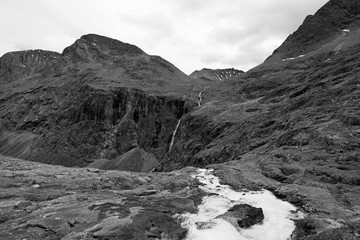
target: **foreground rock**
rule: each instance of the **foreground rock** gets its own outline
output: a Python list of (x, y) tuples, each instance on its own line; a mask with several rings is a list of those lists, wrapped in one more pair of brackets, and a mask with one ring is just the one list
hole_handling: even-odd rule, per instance
[(91, 168), (83, 169), (47, 165), (1, 156), (0, 158), (0, 239), (14, 240), (25, 239), (130, 239), (183, 239), (187, 231), (173, 218), (174, 214), (186, 212), (195, 212), (197, 204), (200, 203), (202, 194), (197, 188), (198, 182), (190, 176), (194, 169), (190, 168), (182, 171), (160, 174), (140, 174), (116, 171), (105, 171)]

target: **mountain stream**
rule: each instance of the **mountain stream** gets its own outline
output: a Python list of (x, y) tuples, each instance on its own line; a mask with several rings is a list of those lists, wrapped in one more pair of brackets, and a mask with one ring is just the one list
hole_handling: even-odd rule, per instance
[[(201, 189), (210, 194), (202, 198), (202, 204), (198, 206), (198, 214), (193, 214), (187, 213), (175, 216), (182, 221), (182, 226), (188, 230), (188, 234), (185, 240), (218, 240), (222, 239), (231, 240), (285, 240), (290, 239), (291, 234), (295, 228), (294, 219), (298, 219), (303, 217), (302, 212), (297, 212), (295, 207), (289, 203), (277, 199), (271, 192), (266, 190), (260, 191), (249, 191), (237, 192), (233, 190), (228, 186), (219, 183), (219, 178), (213, 175), (212, 170), (198, 169), (198, 173), (192, 177), (194, 177), (204, 184)], [(216, 217), (226, 212), (232, 207), (238, 204), (248, 204), (254, 207), (262, 208), (264, 215), (264, 219), (261, 224), (257, 224), (247, 229), (240, 229), (240, 232), (230, 223), (222, 219)], [(207, 223), (209, 227), (201, 229), (196, 228), (198, 222)]]

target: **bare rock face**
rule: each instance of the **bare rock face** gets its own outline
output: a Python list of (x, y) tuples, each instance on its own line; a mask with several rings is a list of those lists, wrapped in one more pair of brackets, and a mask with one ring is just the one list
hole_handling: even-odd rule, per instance
[(221, 215), (217, 216), (217, 218), (221, 218), (227, 221), (228, 221), (236, 227), (244, 228), (248, 228), (256, 224), (258, 224), (262, 222), (264, 218), (264, 215), (262, 209), (253, 207), (247, 204), (238, 204), (240, 205), (236, 205), (230, 209), (225, 213)]
[(95, 90), (88, 86), (62, 89), (50, 88), (33, 91), (24, 95), (15, 95), (2, 104), (7, 107), (2, 113), (2, 130), (0, 137), (2, 144), (0, 149), (3, 154), (19, 157), (30, 160), (69, 166), (82, 166), (92, 159), (104, 158), (113, 159), (125, 153), (134, 148), (139, 147), (151, 152), (160, 158), (167, 152), (170, 140), (178, 119), (189, 110), (184, 100), (150, 96), (142, 91), (123, 88), (111, 91)]

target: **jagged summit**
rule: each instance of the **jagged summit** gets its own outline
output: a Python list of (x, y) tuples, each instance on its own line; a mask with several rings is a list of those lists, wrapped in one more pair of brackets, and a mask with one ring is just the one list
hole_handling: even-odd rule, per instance
[(327, 52), (336, 52), (342, 49), (345, 49), (355, 44), (360, 38), (360, 1), (356, 0), (332, 0), (327, 3), (314, 14), (306, 17), (303, 23), (294, 33), (289, 35), (282, 45), (274, 51), (272, 55), (267, 60), (267, 62), (272, 62), (287, 59), (294, 59), (300, 56), (311, 55)]
[(214, 69), (202, 68), (204, 69), (194, 71), (194, 72), (190, 74), (190, 77), (197, 78), (203, 78), (217, 81), (221, 81), (225, 79), (231, 78), (239, 75), (245, 72), (232, 68), (222, 69), (218, 69), (212, 70)]

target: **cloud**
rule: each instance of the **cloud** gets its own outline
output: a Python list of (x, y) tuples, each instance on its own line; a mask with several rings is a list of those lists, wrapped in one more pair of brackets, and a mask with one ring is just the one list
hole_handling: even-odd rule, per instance
[(240, 69), (246, 70), (255, 66), (265, 60), (285, 39), (288, 35), (297, 29), (304, 19), (306, 15), (315, 13), (328, 0), (306, 0), (300, 1), (278, 0), (253, 0), (249, 1), (229, 0), (134, 0), (130, 1), (108, 0), (101, 1), (95, 0), (64, 0), (60, 1), (50, 0), (13, 0), (0, 2), (0, 28), (2, 29), (0, 39), (0, 55), (9, 51), (39, 48), (53, 50), (60, 52), (82, 35), (89, 33), (95, 33), (114, 38), (137, 45), (149, 54), (159, 55), (168, 60), (188, 74), (194, 70), (205, 67), (212, 68), (234, 67)]

